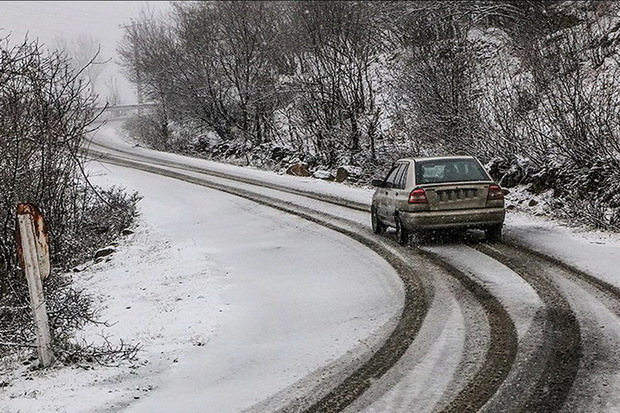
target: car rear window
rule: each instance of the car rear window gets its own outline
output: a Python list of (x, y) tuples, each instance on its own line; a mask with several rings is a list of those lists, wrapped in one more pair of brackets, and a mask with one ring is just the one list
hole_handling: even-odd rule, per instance
[(476, 160), (472, 159), (441, 159), (439, 160), (429, 160), (417, 161), (415, 166), (416, 180), (417, 185), (418, 184), (457, 182), (470, 181), (486, 181), (490, 180), (488, 175)]

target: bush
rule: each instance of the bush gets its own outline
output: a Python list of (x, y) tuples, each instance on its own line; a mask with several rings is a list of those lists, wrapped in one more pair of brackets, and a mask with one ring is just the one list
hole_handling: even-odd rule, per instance
[(70, 277), (61, 275), (63, 271), (87, 259), (94, 250), (108, 243), (133, 222), (136, 212), (137, 194), (127, 195), (118, 189), (96, 190), (89, 183), (83, 172), (79, 151), (89, 127), (97, 117), (95, 110), (95, 96), (91, 96), (89, 85), (82, 80), (81, 72), (75, 72), (66, 54), (56, 51), (43, 51), (36, 42), (25, 42), (13, 48), (6, 39), (0, 41), (0, 173), (0, 357), (31, 348), (35, 338), (26, 280), (16, 262), (14, 231), (16, 203), (32, 203), (38, 205), (49, 227), (52, 275), (45, 280), (44, 285), (54, 346), (58, 350), (65, 348), (74, 330), (95, 319), (89, 297), (72, 286)]
[[(69, 231), (64, 231), (61, 250), (53, 252), (55, 266), (51, 276), (45, 280), (44, 285), (49, 322), (53, 340), (53, 350), (61, 361), (81, 360), (100, 357), (102, 362), (109, 362), (115, 354), (121, 357), (133, 355), (132, 349), (121, 343), (117, 348), (106, 342), (103, 348), (84, 343), (79, 345), (71, 341), (75, 331), (90, 323), (99, 323), (89, 295), (73, 286), (71, 275), (66, 272), (70, 267), (91, 259), (96, 250), (118, 238), (121, 232), (132, 225), (137, 214), (137, 203), (139, 198), (136, 193), (128, 195), (118, 188), (99, 190), (96, 194), (92, 188), (85, 188), (79, 195), (84, 203), (80, 209), (80, 215), (73, 216), (76, 220)], [(30, 349), (35, 341), (35, 332), (29, 300), (28, 285), (20, 269), (14, 269), (3, 279), (4, 293), (0, 299), (0, 357), (5, 357), (11, 354), (21, 354), (21, 350)]]

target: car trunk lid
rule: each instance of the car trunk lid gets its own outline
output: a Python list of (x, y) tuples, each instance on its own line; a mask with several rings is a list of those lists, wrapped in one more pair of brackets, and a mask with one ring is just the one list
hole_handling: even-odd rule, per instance
[(468, 182), (466, 183), (453, 183), (429, 186), (424, 187), (427, 197), (430, 211), (452, 210), (478, 208), (484, 208), (486, 205), (489, 183), (476, 183)]

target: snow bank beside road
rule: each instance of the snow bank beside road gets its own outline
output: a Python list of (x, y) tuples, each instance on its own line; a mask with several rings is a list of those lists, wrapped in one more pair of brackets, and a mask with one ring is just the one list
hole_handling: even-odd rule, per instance
[(620, 261), (620, 235), (604, 232), (596, 232), (575, 228), (570, 228), (559, 224), (555, 221), (547, 218), (535, 217), (522, 213), (508, 213), (505, 234), (508, 239), (513, 239), (538, 251), (561, 260), (561, 261), (620, 288), (620, 272), (618, 268)]

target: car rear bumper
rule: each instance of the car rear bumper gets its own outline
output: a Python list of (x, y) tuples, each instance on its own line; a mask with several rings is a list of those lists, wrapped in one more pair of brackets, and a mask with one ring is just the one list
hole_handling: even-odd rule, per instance
[(502, 206), (501, 208), (489, 208), (460, 210), (407, 212), (401, 211), (399, 214), (401, 221), (405, 228), (413, 230), (418, 229), (460, 228), (482, 228), (496, 225), (503, 224), (505, 217), (505, 210)]

